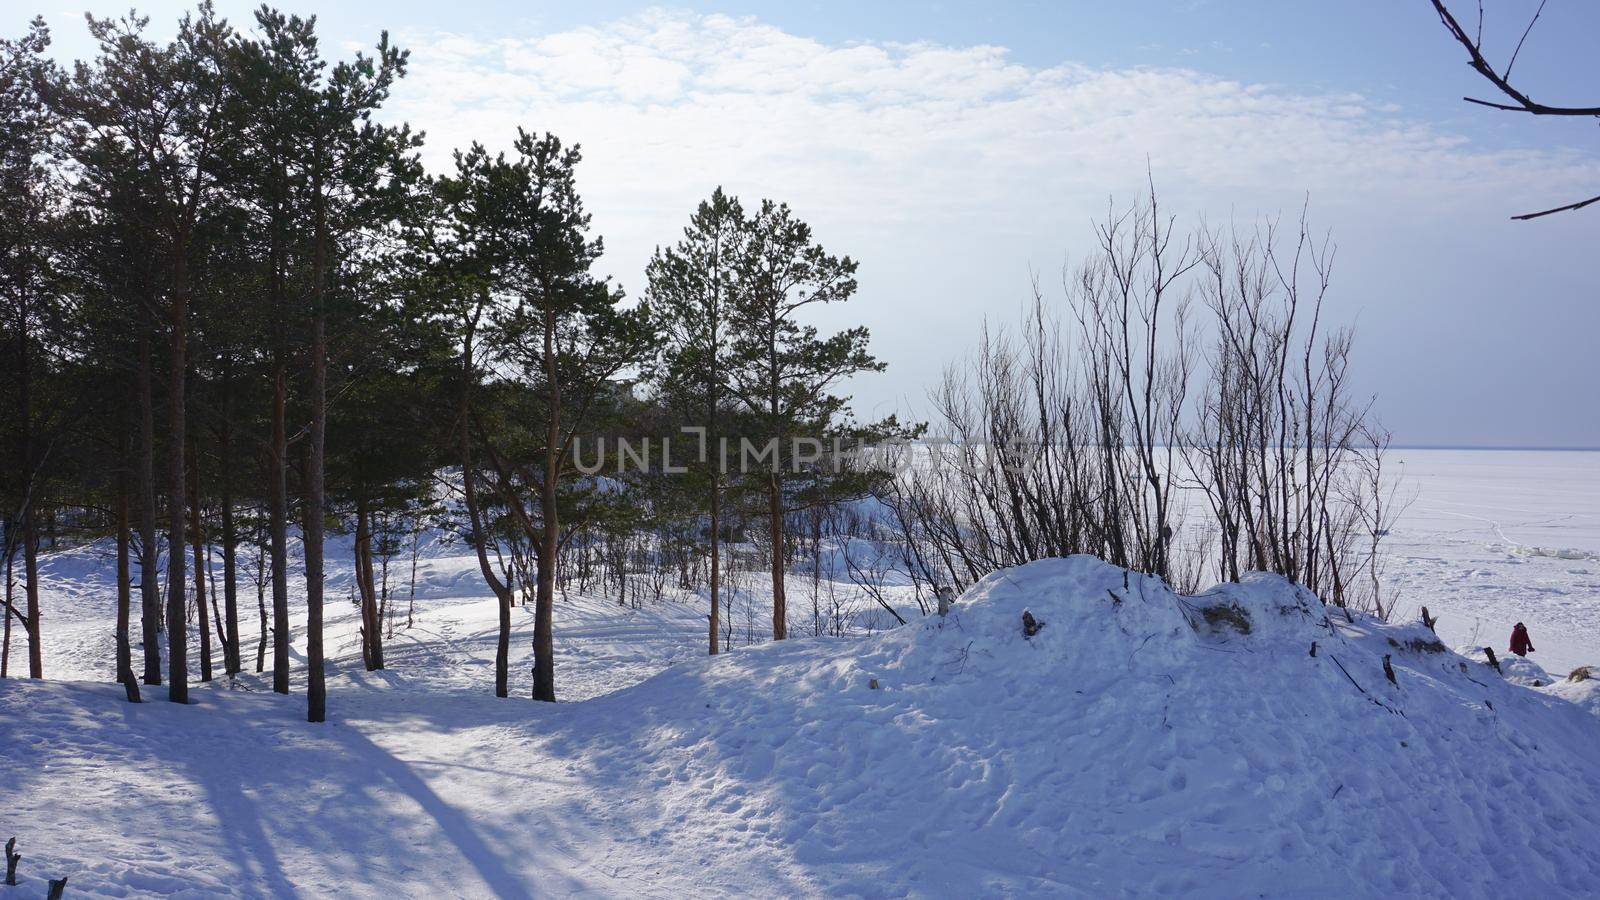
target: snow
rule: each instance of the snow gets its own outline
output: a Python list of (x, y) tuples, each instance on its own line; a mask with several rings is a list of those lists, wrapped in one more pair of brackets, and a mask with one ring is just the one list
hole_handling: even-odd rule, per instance
[[(42, 896), (44, 878), (70, 875), (69, 896), (1068, 896), (1593, 896), (1600, 892), (1600, 679), (1566, 680), (1575, 664), (1599, 661), (1593, 577), (1566, 571), (1574, 561), (1514, 552), (1524, 546), (1600, 548), (1599, 469), (1587, 455), (1532, 455), (1520, 465), (1572, 465), (1556, 489), (1534, 479), (1498, 488), (1516, 457), (1406, 452), (1411, 473), (1436, 460), (1395, 534), (1394, 583), (1440, 618), (1441, 650), (1412, 615), (1348, 621), (1285, 580), (1261, 574), (1190, 597), (1083, 556), (997, 571), (963, 594), (950, 614), (858, 638), (812, 637), (704, 658), (704, 605), (684, 596), (637, 608), (574, 593), (557, 602), (557, 705), (490, 697), (496, 614), (468, 553), (444, 540), (429, 541), (419, 562), (418, 621), (389, 642), (386, 672), (360, 669), (346, 540), (330, 544), (329, 723), (306, 725), (300, 672), (287, 698), (254, 673), (192, 689), (193, 704), (126, 704), (108, 678), (110, 569), (103, 546), (46, 556), (46, 675), (73, 681), (0, 681), (0, 837), (18, 835), (23, 883), (0, 898)], [(795, 576), (789, 596), (853, 589), (831, 560)], [(514, 609), (513, 690), (526, 693), (531, 611)], [(1501, 651), (1513, 621), (1527, 621), (1539, 651), (1524, 661)], [(254, 662), (254, 585), (244, 592), (246, 661)], [(1476, 647), (1494, 645), (1507, 675), (1496, 676)], [(1021, 634), (1024, 608), (1045, 625), (1031, 640)]]
[(1550, 685), (1545, 691), (1550, 694), (1567, 700), (1600, 717), (1600, 668), (1592, 672), (1579, 676), (1575, 673)]
[(1449, 646), (1490, 644), (1504, 657), (1512, 628), (1518, 620), (1527, 624), (1537, 651), (1532, 656), (1546, 669), (1561, 676), (1580, 665), (1600, 663), (1600, 451), (1490, 451), (1401, 449), (1392, 452), (1402, 465), (1405, 492), (1415, 497), (1391, 533), (1387, 584), (1398, 596), (1397, 618), (1416, 619), (1421, 605), (1440, 618), (1439, 632)]

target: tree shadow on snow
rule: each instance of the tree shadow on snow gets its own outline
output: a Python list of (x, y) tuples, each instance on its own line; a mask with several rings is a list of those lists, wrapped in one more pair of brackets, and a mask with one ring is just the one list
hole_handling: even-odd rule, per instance
[[(125, 704), (114, 686), (63, 685), (28, 701), (42, 715), (18, 723), (17, 743), (4, 766), (15, 800), (6, 804), (8, 816), (31, 821), (47, 819), (96, 837), (96, 842), (41, 850), (37, 858), (78, 856), (82, 889), (93, 889), (118, 864), (172, 886), (214, 891), (225, 884), (249, 896), (327, 895), (365, 886), (413, 894), (449, 875), (456, 893), (528, 898), (534, 889), (502, 861), (514, 846), (524, 864), (532, 862), (526, 835), (474, 819), (441, 797), (417, 771), (356, 728), (336, 720), (314, 726), (302, 721), (304, 698), (200, 692), (188, 707), (156, 702)], [(124, 830), (105, 859), (81, 858), (113, 830)], [(232, 867), (232, 873), (204, 871), (205, 845)], [(144, 848), (173, 844), (171, 855)]]

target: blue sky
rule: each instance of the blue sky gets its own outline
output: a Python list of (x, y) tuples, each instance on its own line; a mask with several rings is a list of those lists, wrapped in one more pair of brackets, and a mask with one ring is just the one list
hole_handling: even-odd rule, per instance
[[(1193, 222), (1249, 227), (1266, 216), (1296, 213), (1309, 194), (1313, 224), (1331, 230), (1339, 249), (1330, 304), (1334, 316), (1357, 323), (1359, 382), (1400, 442), (1600, 447), (1600, 280), (1593, 261), (1600, 242), (1600, 210), (1511, 224), (1506, 216), (1600, 193), (1600, 129), (1593, 120), (1550, 122), (1469, 106), (1461, 95), (1489, 96), (1424, 0), (918, 3), (914, 2), (692, 2), (665, 6), (605, 0), (584, 3), (403, 2), (283, 5), (319, 15), (330, 48), (366, 45), (382, 27), (414, 51), (412, 71), (390, 112), (428, 130), (432, 166), (472, 139), (503, 147), (519, 123), (584, 143), (581, 182), (609, 251), (601, 266), (636, 294), (651, 247), (673, 239), (696, 201), (717, 187), (790, 201), (830, 248), (861, 259), (861, 296), (824, 324), (868, 323), (890, 372), (853, 385), (861, 413), (915, 408), (943, 365), (966, 350), (980, 322), (1014, 318), (1036, 274), (1048, 291), (1065, 263), (1087, 252), (1092, 218), (1114, 197), (1131, 201), (1150, 165), (1167, 206)], [(1517, 64), (1517, 81), (1546, 102), (1600, 103), (1600, 3), (1551, 0)], [(1510, 52), (1537, 0), (1489, 0), (1485, 33), (1490, 54)], [(56, 29), (61, 56), (85, 53), (80, 4), (39, 8)], [(184, 5), (160, 2), (143, 7), (164, 27)], [(246, 23), (250, 4), (218, 3), (229, 18)]]

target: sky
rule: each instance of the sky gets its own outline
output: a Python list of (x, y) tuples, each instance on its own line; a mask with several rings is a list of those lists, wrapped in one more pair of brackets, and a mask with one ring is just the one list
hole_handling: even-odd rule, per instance
[[(695, 205), (719, 185), (751, 203), (762, 196), (788, 202), (826, 248), (860, 261), (858, 297), (817, 317), (822, 328), (866, 324), (887, 370), (850, 384), (861, 417), (920, 411), (944, 367), (968, 354), (982, 324), (1014, 322), (1036, 283), (1058, 302), (1063, 271), (1091, 250), (1095, 218), (1137, 199), (1149, 176), (1180, 225), (1246, 229), (1308, 209), (1312, 228), (1337, 245), (1328, 316), (1356, 327), (1354, 382), (1401, 444), (1600, 448), (1600, 207), (1519, 224), (1508, 217), (1600, 194), (1600, 128), (1594, 120), (1551, 121), (1470, 106), (1461, 96), (1492, 96), (1424, 0), (1027, 2), (690, 2), (664, 6), (614, 0), (548, 3), (343, 0), (340, 4), (283, 3), (285, 10), (316, 14), (330, 55), (369, 47), (383, 29), (411, 53), (411, 68), (384, 115), (425, 130), (429, 168), (447, 170), (452, 149), (477, 141), (502, 150), (521, 128), (553, 132), (584, 147), (578, 182), (607, 250), (598, 268), (638, 296), (652, 249), (675, 240)], [(1537, 101), (1600, 104), (1600, 3), (1550, 0), (1515, 64), (1516, 79)], [(1490, 0), (1483, 30), (1491, 59), (1510, 54), (1538, 0)], [(81, 0), (44, 0), (63, 60), (90, 53)], [(140, 6), (165, 33), (186, 4), (162, 1)], [(221, 13), (246, 25), (251, 3), (218, 2)], [(1458, 13), (1475, 21), (1477, 8), (1455, 0)]]

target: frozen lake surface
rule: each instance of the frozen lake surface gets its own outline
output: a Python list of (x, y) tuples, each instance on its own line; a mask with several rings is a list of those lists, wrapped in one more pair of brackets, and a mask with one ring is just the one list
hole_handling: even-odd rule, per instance
[(1513, 625), (1520, 620), (1529, 627), (1536, 650), (1533, 658), (1552, 673), (1564, 673), (1578, 665), (1600, 662), (1600, 460), (1600, 451), (1520, 451), (1397, 449), (1392, 455), (1401, 465), (1411, 503), (1393, 529), (1387, 576), (1391, 591), (1398, 591), (1398, 615), (1414, 616), (1422, 604), (1441, 617), (1439, 631), (1449, 645), (1488, 644), (1503, 654)]

